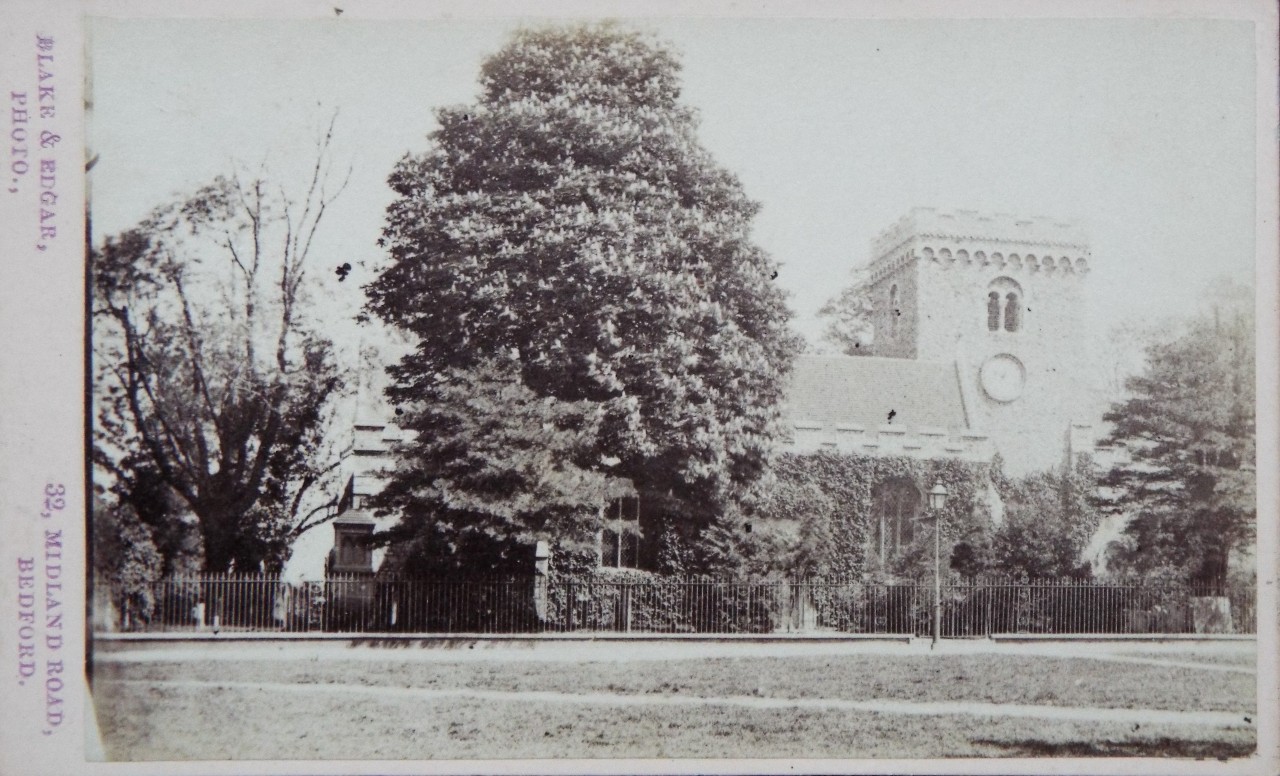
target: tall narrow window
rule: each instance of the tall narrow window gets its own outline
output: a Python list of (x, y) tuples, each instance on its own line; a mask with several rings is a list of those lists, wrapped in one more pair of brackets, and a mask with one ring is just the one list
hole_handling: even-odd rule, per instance
[(1006, 295), (1006, 299), (1004, 327), (1006, 331), (1015, 332), (1019, 330), (1019, 299), (1017, 294), (1012, 292)]
[(622, 498), (610, 504), (605, 513), (601, 533), (601, 566), (613, 568), (638, 568), (640, 544), (639, 513), (639, 498)]
[(993, 279), (988, 285), (987, 306), (987, 329), (991, 332), (1017, 332), (1021, 326), (1021, 315), (1020, 310), (1024, 296), (1020, 283), (1008, 276), (1000, 276)]
[(898, 305), (898, 290), (896, 284), (890, 288), (889, 304), (890, 330), (896, 332), (899, 314)]
[(873, 492), (874, 512), (874, 551), (883, 562), (896, 556), (912, 542), (915, 522), (921, 501), (920, 493), (911, 483), (904, 480), (893, 480), (879, 484)]

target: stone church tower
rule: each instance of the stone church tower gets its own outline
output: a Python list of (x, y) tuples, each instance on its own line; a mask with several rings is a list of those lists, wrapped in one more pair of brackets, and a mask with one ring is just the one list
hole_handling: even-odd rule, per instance
[(866, 284), (874, 308), (871, 356), (954, 363), (970, 428), (987, 433), (1011, 473), (1054, 467), (1062, 462), (1067, 451), (1089, 447), (1098, 412), (1090, 388), (1084, 287), (1090, 270), (1090, 247), (1081, 230), (1058, 220), (917, 207), (874, 240)]

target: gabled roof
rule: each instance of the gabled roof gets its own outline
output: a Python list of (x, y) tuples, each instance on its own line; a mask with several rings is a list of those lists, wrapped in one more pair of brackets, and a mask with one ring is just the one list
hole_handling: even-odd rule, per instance
[(887, 425), (913, 430), (931, 427), (958, 433), (969, 429), (955, 363), (893, 358), (803, 355), (795, 361), (784, 411), (784, 418), (789, 430), (797, 424), (820, 424), (825, 430), (835, 430), (840, 426), (859, 426), (868, 431)]

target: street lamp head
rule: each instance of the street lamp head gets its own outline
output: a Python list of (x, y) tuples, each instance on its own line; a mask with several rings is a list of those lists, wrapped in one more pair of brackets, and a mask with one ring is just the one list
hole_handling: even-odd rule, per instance
[(949, 492), (941, 482), (937, 482), (928, 492), (928, 503), (931, 510), (940, 510), (944, 507)]

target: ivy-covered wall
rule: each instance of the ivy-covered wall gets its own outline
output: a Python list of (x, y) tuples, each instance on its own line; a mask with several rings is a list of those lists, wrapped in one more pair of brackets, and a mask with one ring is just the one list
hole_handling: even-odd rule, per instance
[[(933, 525), (925, 494), (937, 483), (949, 491), (940, 519), (942, 567), (967, 576), (980, 572), (989, 559), (993, 530), (989, 495), (1002, 481), (998, 461), (977, 462), (952, 459), (923, 459), (900, 456), (866, 456), (832, 451), (813, 453), (783, 453), (774, 460), (769, 493), (748, 510), (700, 532), (675, 515), (660, 509), (645, 510), (640, 556), (642, 572), (600, 568), (598, 554), (591, 542), (571, 542), (560, 536), (552, 542), (550, 572), (558, 577), (583, 583), (614, 582), (634, 574), (651, 581), (664, 578), (685, 578), (779, 580), (805, 577), (848, 580), (868, 574), (887, 581), (925, 578), (933, 574)], [(882, 483), (907, 480), (920, 494), (919, 520), (911, 542), (885, 564), (871, 550), (877, 523), (875, 489)]]
[[(943, 566), (948, 567), (954, 549), (962, 543), (973, 549), (988, 544), (991, 526), (987, 492), (998, 463), (943, 459), (920, 459), (904, 457), (873, 457), (834, 452), (802, 454), (784, 453), (774, 463), (775, 484), (770, 495), (757, 506), (755, 518), (764, 532), (781, 525), (791, 525), (792, 547), (778, 550), (792, 554), (788, 561), (796, 574), (830, 576), (882, 573), (897, 577), (914, 577), (932, 571), (933, 549), (932, 521), (921, 521), (928, 529), (915, 531), (912, 543), (885, 567), (869, 552), (876, 524), (873, 491), (879, 484), (894, 480), (909, 480), (919, 491), (923, 500), (934, 485), (940, 482), (949, 492), (940, 520)], [(962, 548), (956, 554), (960, 563), (968, 551)], [(921, 515), (928, 513), (927, 501), (922, 501)]]

